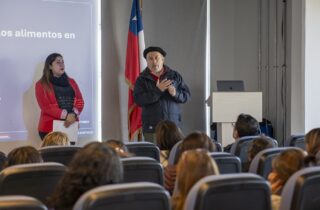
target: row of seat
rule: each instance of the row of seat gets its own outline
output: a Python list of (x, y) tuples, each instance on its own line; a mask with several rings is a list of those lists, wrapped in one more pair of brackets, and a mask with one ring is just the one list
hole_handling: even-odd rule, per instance
[[(214, 175), (205, 177), (198, 181), (192, 188), (187, 196), (184, 210), (209, 210), (213, 209), (234, 210), (271, 210), (270, 189), (267, 181), (261, 177), (257, 175), (246, 173), (236, 174)], [(161, 186), (155, 183), (143, 182), (135, 182), (137, 183), (117, 184), (97, 187), (87, 192), (81, 196), (74, 206), (73, 210), (98, 210), (102, 209), (115, 210), (148, 209), (157, 210), (170, 210), (170, 198), (168, 192)], [(301, 170), (295, 173), (288, 181), (283, 189), (280, 210), (315, 210), (320, 208), (320, 167), (309, 167)], [(33, 198), (22, 196), (0, 196), (0, 209), (10, 209), (44, 210), (48, 209), (42, 203)]]
[[(44, 202), (49, 195), (53, 192), (53, 188), (66, 171), (66, 166), (59, 163), (44, 162), (46, 163), (29, 164), (25, 164), (9, 167), (0, 172), (0, 195), (14, 195), (18, 194), (25, 195), (30, 195), (35, 197)], [(156, 183), (163, 186), (164, 181), (163, 172), (163, 168), (161, 164), (153, 158), (145, 157), (131, 157), (121, 159), (124, 169), (124, 182), (126, 183), (144, 181)], [(291, 147), (284, 148), (270, 148), (259, 153), (254, 159), (251, 165), (249, 172), (260, 175), (266, 179), (271, 169), (271, 163), (276, 154)], [(216, 162), (219, 168), (221, 174), (240, 173), (241, 169), (240, 159), (232, 154), (223, 152), (214, 152), (209, 154)]]
[[(67, 167), (61, 163), (45, 162), (46, 163), (24, 164), (8, 167), (0, 172), (0, 195), (29, 195), (35, 197), (44, 202), (46, 201), (47, 197), (51, 195), (60, 178), (65, 174)], [(160, 163), (152, 158), (146, 157), (133, 157), (129, 158), (121, 159), (124, 169), (124, 178), (123, 182), (127, 183), (132, 182), (145, 181), (157, 183), (162, 186), (164, 181), (163, 178), (163, 169)]]
[[(246, 148), (241, 146), (237, 153), (233, 154), (222, 152), (213, 152), (211, 155), (217, 163), (221, 173), (223, 174), (230, 173), (234, 173), (241, 172), (242, 164), (247, 160), (246, 155), (241, 155)], [(276, 148), (268, 149), (257, 155), (252, 162), (250, 169), (249, 168), (250, 172), (258, 174), (266, 178), (271, 170), (271, 163), (273, 158), (282, 151), (292, 147), (282, 147), (280, 148)], [(156, 173), (161, 175), (162, 169), (157, 159), (156, 163), (154, 159), (140, 158), (137, 156), (134, 158), (124, 159), (123, 161), (128, 173), (131, 171), (130, 174), (139, 173), (136, 169), (137, 168), (143, 169), (145, 171), (152, 171), (153, 176), (158, 177), (155, 182), (161, 184), (163, 183), (162, 177), (158, 175), (155, 176), (155, 172)], [(40, 149), (41, 154), (46, 162), (58, 162), (67, 165), (74, 155), (80, 148), (75, 146), (54, 146)], [(153, 151), (159, 150), (156, 146), (150, 143), (129, 144), (135, 146), (135, 148), (139, 148), (140, 155), (149, 156), (155, 157), (150, 154), (158, 154)], [(171, 157), (175, 157), (175, 153), (178, 153), (178, 149), (179, 143), (173, 149), (169, 158), (169, 163), (174, 162)], [(248, 145), (248, 139), (242, 139), (238, 145)], [(147, 181), (152, 181), (150, 180), (144, 180)], [(236, 156), (240, 156), (240, 158)]]
[[(71, 160), (74, 155), (81, 147), (77, 146), (51, 146), (49, 147), (44, 147), (39, 149), (39, 151), (42, 157), (45, 162), (56, 162), (61, 163), (67, 166)], [(149, 142), (129, 142), (125, 144), (131, 154), (132, 152), (136, 156), (150, 157), (160, 162), (160, 152), (159, 148), (155, 145)], [(6, 156), (4, 153), (0, 152), (0, 169), (2, 169), (5, 161), (6, 160)], [(217, 143), (216, 144), (217, 151), (222, 151), (221, 144)]]
[[(67, 165), (71, 160), (73, 156), (81, 147), (77, 146), (66, 147), (56, 146), (49, 147), (40, 148), (39, 151), (43, 158), (45, 162), (58, 162)], [(144, 156), (154, 158), (155, 160), (160, 161), (160, 151), (158, 147), (151, 143), (147, 142), (129, 142), (125, 144), (129, 151), (137, 156)], [(242, 165), (242, 169), (247, 163), (247, 151), (250, 144), (253, 139), (257, 137), (257, 136), (245, 137), (236, 142), (231, 151), (231, 153), (240, 158)], [(304, 135), (292, 135), (289, 145), (290, 146), (298, 147), (303, 149), (305, 148)], [(173, 164), (177, 163), (177, 159), (179, 155), (179, 151), (178, 148), (181, 143), (180, 140), (173, 148), (170, 155), (169, 159), (169, 163)], [(0, 169), (2, 169), (5, 161), (6, 157), (4, 153), (0, 152)], [(216, 151), (221, 153), (222, 149), (221, 144), (215, 141)], [(278, 145), (276, 140), (271, 139), (275, 148)]]

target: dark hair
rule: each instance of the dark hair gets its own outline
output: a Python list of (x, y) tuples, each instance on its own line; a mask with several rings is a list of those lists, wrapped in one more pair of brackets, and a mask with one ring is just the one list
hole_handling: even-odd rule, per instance
[(320, 150), (320, 128), (314, 128), (306, 134), (305, 138), (306, 146), (306, 150), (310, 156), (311, 155), (316, 156), (316, 155)]
[(52, 78), (53, 74), (50, 68), (50, 67), (57, 57), (64, 57), (61, 54), (57, 53), (53, 53), (46, 57), (45, 64), (43, 70), (43, 74), (40, 80), (42, 84), (45, 88), (46, 90), (50, 91), (50, 79)]
[[(176, 155), (179, 157), (180, 157), (183, 152), (189, 150), (199, 149), (203, 149), (209, 152), (212, 152), (216, 150), (215, 146), (212, 141), (212, 139), (208, 137), (205, 133), (199, 132), (193, 132), (184, 138), (182, 142), (179, 150), (179, 154)], [(178, 157), (176, 161), (180, 160), (179, 159)]]
[(42, 157), (40, 154), (34, 147), (30, 146), (22, 146), (24, 147), (19, 147), (14, 149), (8, 154), (6, 164), (5, 166), (7, 167), (19, 164), (36, 163), (44, 162), (43, 161)]
[(248, 159), (249, 161), (253, 160), (254, 157), (261, 151), (268, 148), (272, 148), (273, 146), (273, 144), (271, 142), (272, 140), (266, 137), (262, 136), (261, 137), (254, 139), (250, 145), (248, 151)]
[(303, 151), (299, 149), (289, 149), (282, 152), (277, 156), (276, 156), (272, 162), (272, 168), (273, 172), (276, 172), (279, 180), (283, 185), (285, 184), (292, 174), (301, 169), (304, 168), (305, 164), (305, 155)]
[(213, 140), (204, 133), (200, 132), (193, 132), (183, 139), (183, 141), (181, 145), (181, 152), (188, 151), (186, 150), (200, 149), (204, 149), (208, 151), (208, 152), (212, 152), (215, 150), (215, 146), (212, 141)]
[(237, 131), (238, 135), (238, 137), (250, 136), (259, 135), (260, 133), (260, 129), (258, 121), (253, 117), (251, 115), (245, 114), (240, 114), (237, 119), (236, 123), (235, 124), (235, 130)]
[(69, 169), (60, 181), (51, 198), (49, 204), (57, 210), (64, 209), (71, 209), (74, 204), (81, 195), (87, 191), (98, 186), (110, 184), (118, 183), (122, 180), (123, 172), (122, 165), (118, 156), (114, 151), (104, 144), (99, 142), (93, 142), (88, 144), (76, 153), (69, 165)]
[(167, 120), (163, 120), (158, 123), (155, 130), (156, 136), (157, 145), (160, 149), (161, 150), (167, 150), (171, 151), (172, 147), (179, 141), (183, 139), (183, 135), (181, 131), (176, 125), (176, 124), (171, 121)]

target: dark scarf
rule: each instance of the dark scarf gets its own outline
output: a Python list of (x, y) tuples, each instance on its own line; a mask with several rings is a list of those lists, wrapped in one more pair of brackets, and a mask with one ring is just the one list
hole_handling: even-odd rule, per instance
[(60, 108), (63, 109), (67, 110), (68, 114), (69, 113), (73, 112), (73, 107), (75, 94), (73, 89), (70, 84), (68, 78), (68, 77), (65, 73), (58, 78), (56, 77), (52, 77), (51, 80), (53, 87), (56, 99)]
[(57, 86), (62, 87), (70, 86), (68, 79), (68, 75), (67, 77), (66, 73), (65, 73), (59, 77), (56, 77), (52, 76), (50, 80), (51, 81), (53, 85)]

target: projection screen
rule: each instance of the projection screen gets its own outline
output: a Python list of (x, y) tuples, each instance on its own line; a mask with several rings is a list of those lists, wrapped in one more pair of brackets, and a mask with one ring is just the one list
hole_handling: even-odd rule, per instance
[(97, 8), (98, 0), (76, 0), (72, 1), (64, 0), (0, 0), (0, 141), (4, 141), (27, 140), (39, 138), (37, 129), (40, 112), (35, 96), (35, 84), (41, 77), (45, 59), (50, 54), (54, 52), (61, 53), (64, 57), (66, 74), (75, 79), (79, 86), (85, 101), (85, 107), (80, 116), (80, 120), (79, 139), (97, 139), (98, 135), (97, 122), (98, 124), (98, 90), (99, 48), (98, 43), (99, 29), (98, 10)]

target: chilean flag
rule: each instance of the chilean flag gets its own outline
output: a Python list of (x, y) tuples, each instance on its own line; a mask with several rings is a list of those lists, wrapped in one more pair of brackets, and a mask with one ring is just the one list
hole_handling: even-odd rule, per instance
[(137, 106), (134, 102), (133, 93), (135, 82), (141, 71), (147, 67), (146, 62), (143, 56), (143, 52), (145, 48), (144, 35), (143, 30), (143, 26), (141, 17), (141, 13), (139, 4), (139, 0), (133, 0), (131, 13), (129, 25), (128, 38), (127, 44), (126, 59), (125, 73), (126, 81), (129, 86), (128, 103), (128, 122), (129, 136), (129, 140), (132, 141), (137, 134), (141, 134), (142, 130), (142, 122), (141, 115), (142, 113), (141, 108)]

